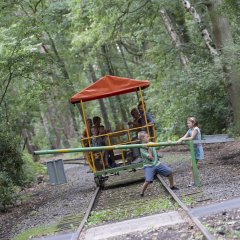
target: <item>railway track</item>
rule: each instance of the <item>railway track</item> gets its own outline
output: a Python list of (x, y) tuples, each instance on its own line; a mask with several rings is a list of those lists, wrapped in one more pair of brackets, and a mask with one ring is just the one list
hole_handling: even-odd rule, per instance
[[(87, 210), (77, 230), (71, 240), (85, 239), (84, 236), (87, 230), (93, 227), (104, 225), (129, 219), (132, 219), (167, 212), (176, 211), (180, 211), (184, 218), (188, 218), (188, 228), (193, 230), (193, 225), (198, 230), (200, 235), (202, 235), (201, 239), (215, 239), (195, 216), (192, 215), (189, 209), (168, 186), (163, 179), (163, 178), (158, 175), (155, 181), (148, 188), (144, 197), (142, 199), (139, 195), (140, 189), (144, 180), (143, 170), (140, 170), (134, 173), (130, 172), (121, 172), (120, 176), (116, 176), (110, 177), (108, 181), (106, 181), (104, 189), (97, 188), (94, 193), (90, 202)], [(201, 196), (200, 190), (199, 193), (195, 192), (189, 195)], [(145, 204), (147, 200), (148, 204)]]

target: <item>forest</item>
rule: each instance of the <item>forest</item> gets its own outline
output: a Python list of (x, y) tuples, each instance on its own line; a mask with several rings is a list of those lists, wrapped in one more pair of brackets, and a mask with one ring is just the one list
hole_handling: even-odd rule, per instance
[[(32, 155), (35, 150), (80, 147), (80, 137), (85, 126), (79, 104), (71, 105), (69, 99), (76, 93), (106, 75), (111, 75), (150, 81), (150, 87), (143, 91), (148, 111), (154, 116), (157, 126), (158, 140), (176, 139), (186, 131), (186, 119), (190, 116), (197, 117), (203, 134), (217, 134), (226, 133), (238, 137), (240, 133), (240, 23), (240, 2), (235, 0), (178, 0), (172, 1), (162, 0), (11, 0), (1, 0), (0, 5), (0, 73), (0, 185), (5, 187), (0, 190), (0, 203), (4, 206), (13, 198), (8, 190), (27, 185), (34, 180), (34, 172), (42, 171), (37, 158)], [(87, 117), (100, 116), (107, 127), (117, 129), (120, 124), (128, 122), (133, 104), (133, 96), (125, 95), (103, 99), (85, 105)]]

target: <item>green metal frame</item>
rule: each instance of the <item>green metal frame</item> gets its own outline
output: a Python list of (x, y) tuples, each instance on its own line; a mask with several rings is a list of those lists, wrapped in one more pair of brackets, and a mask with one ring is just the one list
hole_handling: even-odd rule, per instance
[(197, 163), (195, 158), (195, 154), (194, 149), (193, 141), (190, 141), (186, 142), (188, 145), (189, 146), (192, 160), (192, 166), (193, 170), (194, 182), (196, 186), (200, 186), (201, 185), (199, 176), (198, 172)]
[(105, 170), (99, 171), (98, 171), (93, 175), (95, 176), (99, 176), (115, 173), (120, 172), (126, 170), (131, 170), (139, 168), (142, 168), (143, 167), (143, 163), (142, 162), (140, 163), (136, 163), (128, 165), (124, 165), (119, 167), (110, 168)]
[[(120, 149), (143, 148), (141, 147), (153, 147), (170, 146), (179, 145), (178, 143), (174, 142), (155, 142), (157, 143), (137, 144), (120, 145), (106, 146), (96, 147), (74, 148), (66, 149), (46, 150), (34, 151), (34, 155), (38, 155), (50, 154), (63, 153), (84, 152), (93, 151), (109, 150)], [(185, 141), (180, 144), (187, 145), (188, 145), (190, 150), (192, 162), (193, 172), (194, 178), (194, 182), (196, 186), (200, 186), (200, 180), (198, 172), (197, 163), (195, 157), (193, 141)], [(143, 167), (143, 163), (135, 163), (137, 164), (126, 165), (119, 167), (98, 171), (93, 175), (97, 176), (100, 176), (118, 172), (125, 170), (133, 169)]]

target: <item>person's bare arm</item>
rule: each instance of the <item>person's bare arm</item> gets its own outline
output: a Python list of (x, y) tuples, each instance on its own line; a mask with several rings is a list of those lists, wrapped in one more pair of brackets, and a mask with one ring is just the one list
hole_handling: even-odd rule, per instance
[(148, 158), (149, 160), (153, 160), (153, 158), (152, 149), (150, 148), (148, 148)]
[(177, 139), (177, 143), (181, 143), (182, 141), (188, 137), (188, 133), (185, 134), (185, 135), (178, 140)]
[(194, 129), (192, 133), (192, 136), (188, 136), (188, 133), (187, 133), (181, 138), (177, 141), (177, 143), (181, 143), (183, 141), (192, 140), (196, 137), (197, 133), (198, 133), (196, 129)]

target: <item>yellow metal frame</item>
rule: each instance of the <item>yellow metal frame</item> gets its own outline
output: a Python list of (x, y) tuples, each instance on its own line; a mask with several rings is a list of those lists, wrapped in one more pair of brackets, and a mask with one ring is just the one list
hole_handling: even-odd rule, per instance
[(150, 133), (149, 128), (147, 122), (146, 112), (145, 105), (143, 98), (142, 90), (141, 87), (139, 87), (140, 97), (142, 103), (144, 114), (144, 116), (145, 122), (147, 126), (147, 130), (149, 137), (150, 135)]
[[(156, 134), (155, 125), (153, 124), (149, 124), (147, 123), (146, 110), (141, 87), (139, 89), (140, 95), (140, 99), (142, 102), (144, 114), (145, 121), (146, 125), (144, 126), (139, 127), (135, 128), (127, 129), (122, 130), (99, 135), (97, 137), (107, 137), (108, 145), (111, 146), (115, 145), (111, 143), (111, 137), (114, 137), (114, 135), (127, 135), (128, 141), (123, 142), (119, 142), (117, 145), (127, 144), (131, 144), (139, 141), (137, 140), (131, 140), (131, 132), (134, 132), (141, 129), (146, 128), (151, 140), (156, 143)], [(83, 147), (84, 147), (84, 143), (87, 139), (89, 146), (91, 146), (91, 139), (96, 137), (97, 136), (91, 137), (90, 134), (89, 130), (87, 126), (86, 117), (82, 100), (81, 99), (80, 104), (82, 111), (84, 123), (86, 127), (87, 137), (85, 138), (81, 138), (81, 142)], [(95, 158), (93, 152), (85, 152), (86, 160), (90, 167), (94, 175), (97, 171), (95, 164)], [(125, 156), (124, 157), (124, 152), (122, 149), (121, 153), (122, 161), (123, 161), (123, 165), (126, 165)], [(103, 153), (101, 152), (100, 152), (102, 164), (105, 171), (105, 166)], [(149, 130), (150, 126), (153, 130), (153, 136), (150, 136), (150, 132)]]
[[(86, 160), (88, 163), (91, 169), (95, 174), (96, 170), (96, 169), (94, 161), (94, 157), (92, 152), (91, 151), (89, 155), (89, 153), (85, 153), (86, 159)], [(86, 127), (87, 137), (88, 142), (89, 146), (91, 146), (90, 135), (89, 130), (87, 126), (86, 117), (84, 109), (82, 100), (81, 99), (80, 104), (82, 111), (84, 123)], [(83, 138), (82, 140), (84, 140)]]
[[(112, 144), (110, 138), (113, 135), (115, 135), (123, 133), (127, 134), (128, 138), (129, 141), (125, 142), (121, 142), (127, 144), (136, 142), (139, 140), (130, 140), (130, 132), (135, 132), (137, 130), (141, 130), (139, 129), (153, 127), (154, 131), (154, 136), (149, 138), (151, 139), (155, 142), (156, 141), (156, 137), (155, 126), (154, 124), (148, 124), (140, 127), (139, 127), (128, 129), (126, 129), (114, 132), (111, 132), (99, 135), (97, 137), (101, 137), (105, 136), (108, 137), (108, 142), (109, 146), (116, 145), (121, 145), (121, 143), (116, 144)], [(82, 140), (89, 140), (96, 137), (97, 136), (92, 137), (82, 138)]]

